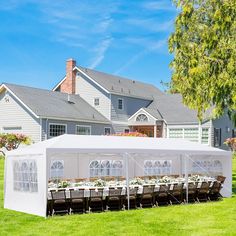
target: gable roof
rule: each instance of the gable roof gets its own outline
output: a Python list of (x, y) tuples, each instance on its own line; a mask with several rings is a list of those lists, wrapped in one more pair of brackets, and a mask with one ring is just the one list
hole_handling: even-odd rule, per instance
[(79, 66), (76, 67), (79, 71), (81, 71), (101, 86), (107, 91), (112, 94), (115, 94), (123, 96), (134, 97), (146, 99), (152, 101), (155, 95), (156, 96), (163, 95), (164, 93), (153, 85), (136, 81), (113, 75), (86, 68)]
[(59, 92), (56, 92), (48, 90), (29, 87), (12, 84), (4, 83), (5, 87), (10, 90), (13, 94), (18, 99), (35, 114), (39, 117), (46, 118), (59, 119), (81, 121), (88, 122), (101, 123), (105, 123), (107, 124), (111, 122), (107, 119), (78, 95), (70, 95), (70, 99), (71, 103), (68, 102), (68, 94)]
[[(168, 124), (172, 124), (193, 123), (199, 123), (196, 110), (193, 110), (184, 105), (182, 101), (182, 96), (179, 94), (165, 94), (167, 95), (160, 96), (156, 96), (153, 101), (147, 108), (149, 113), (156, 117), (158, 120), (160, 114)], [(209, 119), (209, 115), (206, 111), (204, 119)]]

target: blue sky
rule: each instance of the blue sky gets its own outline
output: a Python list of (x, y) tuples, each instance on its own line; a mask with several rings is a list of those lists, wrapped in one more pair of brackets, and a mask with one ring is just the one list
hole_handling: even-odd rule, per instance
[(177, 13), (175, 7), (170, 0), (73, 0), (39, 0), (10, 0), (6, 1), (0, 0), (0, 81), (50, 89), (65, 75), (65, 60), (73, 57), (79, 65), (137, 80), (152, 83), (161, 88), (160, 81), (169, 82), (171, 75), (169, 64), (172, 58), (168, 51), (167, 40), (174, 27), (174, 20)]

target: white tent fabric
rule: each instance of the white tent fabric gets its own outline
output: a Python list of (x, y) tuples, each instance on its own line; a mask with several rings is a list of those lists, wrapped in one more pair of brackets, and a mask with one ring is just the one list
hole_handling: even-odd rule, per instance
[[(181, 139), (169, 139), (143, 138), (108, 136), (90, 136), (68, 135), (67, 134), (12, 151), (7, 153), (5, 165), (5, 190), (4, 207), (6, 208), (43, 216), (46, 216), (47, 197), (50, 160), (61, 155), (65, 161), (72, 162), (72, 159), (78, 159), (79, 155), (88, 155), (94, 153), (106, 153), (124, 155), (127, 159), (135, 154), (137, 159), (143, 155), (151, 155), (155, 156), (159, 155), (171, 156), (176, 159), (184, 158), (191, 162), (195, 155), (204, 159), (207, 156), (216, 157), (222, 160), (223, 166), (223, 173), (227, 178), (224, 187), (227, 191), (223, 194), (228, 197), (231, 196), (232, 180), (232, 166), (231, 153), (229, 152), (196, 143)], [(36, 160), (37, 168), (37, 191), (31, 191), (31, 187), (24, 185), (24, 182), (20, 183), (21, 188), (25, 187), (27, 191), (23, 192), (14, 190), (18, 186), (14, 179), (15, 177), (13, 172), (15, 160), (27, 160), (29, 163), (31, 159)], [(28, 168), (29, 176), (34, 176), (32, 170)], [(128, 176), (129, 169), (125, 169)], [(23, 169), (23, 174), (27, 172)], [(71, 163), (71, 168), (74, 168)]]

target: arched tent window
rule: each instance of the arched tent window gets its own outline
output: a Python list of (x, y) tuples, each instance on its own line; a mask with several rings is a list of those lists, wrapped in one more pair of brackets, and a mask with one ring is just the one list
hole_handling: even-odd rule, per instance
[(144, 163), (144, 171), (145, 175), (152, 175), (153, 173), (153, 166), (152, 161), (148, 160), (147, 159)]
[(37, 167), (36, 162), (37, 161), (34, 160), (30, 161), (30, 165), (29, 167), (30, 171), (29, 173), (30, 173), (29, 177), (30, 187), (30, 191), (32, 192), (36, 192), (38, 191), (38, 187), (37, 172)]
[(89, 166), (90, 170), (90, 177), (95, 177), (100, 176), (101, 166), (100, 161), (96, 160), (92, 160), (94, 161), (91, 161)]
[(14, 186), (14, 190), (19, 191), (21, 188), (21, 172), (20, 168), (19, 161), (14, 161), (13, 168), (13, 176)]
[(22, 161), (21, 165), (22, 181), (21, 187), (23, 190), (24, 191), (29, 191), (29, 170), (27, 161)]
[(102, 161), (101, 162), (101, 176), (109, 176), (110, 174), (110, 166), (111, 168), (110, 161), (108, 160), (104, 160)]
[(139, 122), (148, 122), (148, 117), (144, 114), (140, 114), (136, 117), (136, 121)]
[(123, 174), (122, 175), (123, 171), (123, 161), (119, 160), (115, 160), (117, 161), (113, 161), (112, 164), (112, 169), (111, 173), (112, 171), (111, 175), (116, 176), (122, 176)]
[(64, 174), (64, 161), (62, 160), (54, 160), (51, 162), (50, 173), (50, 178), (53, 179), (58, 179), (63, 178)]

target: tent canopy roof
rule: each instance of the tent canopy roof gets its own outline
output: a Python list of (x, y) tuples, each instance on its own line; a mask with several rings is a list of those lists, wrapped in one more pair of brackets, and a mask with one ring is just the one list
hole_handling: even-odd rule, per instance
[(215, 148), (181, 139), (155, 138), (131, 137), (107, 136), (96, 136), (74, 135), (70, 135), (66, 134), (54, 138), (15, 150), (8, 152), (8, 155), (19, 155), (28, 153), (38, 153), (42, 152), (55, 153), (61, 152), (68, 153), (83, 153), (103, 152), (106, 153), (148, 153), (150, 152), (158, 154), (160, 153), (173, 154), (203, 154), (210, 155), (231, 156), (231, 152), (225, 151)]

